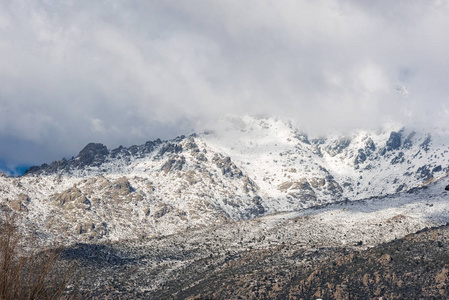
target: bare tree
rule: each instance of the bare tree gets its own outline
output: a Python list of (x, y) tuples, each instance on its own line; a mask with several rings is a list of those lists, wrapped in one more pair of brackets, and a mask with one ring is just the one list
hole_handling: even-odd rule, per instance
[(75, 294), (63, 296), (68, 284), (72, 282), (74, 278), (74, 268), (75, 264), (66, 262), (60, 259), (61, 249), (25, 249), (26, 242), (30, 240), (19, 231), (17, 214), (9, 212), (4, 212), (0, 224), (0, 300), (19, 299), (73, 299)]

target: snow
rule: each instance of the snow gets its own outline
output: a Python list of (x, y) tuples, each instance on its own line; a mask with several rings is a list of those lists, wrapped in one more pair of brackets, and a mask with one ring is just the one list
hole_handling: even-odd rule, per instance
[[(264, 231), (281, 233), (283, 228), (296, 228), (282, 235), (302, 234), (304, 239), (350, 245), (363, 238), (366, 245), (389, 240), (426, 227), (448, 222), (447, 194), (444, 189), (449, 168), (449, 132), (433, 130), (428, 147), (423, 146), (428, 137), (428, 132), (413, 131), (398, 124), (390, 124), (378, 131), (358, 130), (345, 135), (331, 134), (325, 137), (309, 137), (289, 121), (273, 118), (258, 118), (247, 116), (228, 116), (206, 132), (193, 137), (168, 141), (183, 146), (183, 152), (158, 155), (166, 141), (144, 156), (132, 155), (127, 159), (108, 159), (100, 166), (52, 174), (14, 178), (0, 177), (0, 197), (7, 206), (23, 192), (32, 200), (26, 204), (28, 212), (23, 214), (27, 222), (34, 227), (43, 239), (56, 240), (62, 243), (119, 241), (125, 239), (170, 235), (190, 229), (207, 228), (213, 225), (244, 221), (245, 226), (259, 235)], [(55, 201), (55, 197), (73, 187), (78, 188), (91, 202), (89, 209), (60, 207)], [(228, 157), (241, 172), (242, 176), (231, 176), (223, 172), (213, 159)], [(125, 176), (134, 190), (128, 195), (119, 195), (114, 199), (113, 182)], [(184, 156), (185, 162), (181, 170), (161, 171), (162, 166), (170, 159), (179, 159)], [(383, 151), (393, 131), (401, 133), (401, 148)], [(259, 195), (266, 216), (260, 217), (252, 211), (257, 208), (252, 199)], [(77, 233), (77, 227), (84, 224), (95, 224), (95, 229), (81, 234)], [(432, 171), (432, 180), (427, 180), (417, 172), (422, 167)], [(255, 183), (254, 190), (244, 190), (244, 182), (248, 179)], [(361, 151), (367, 156), (364, 161), (356, 163), (356, 159)], [(188, 149), (188, 143), (197, 144), (198, 150)], [(404, 142), (410, 135), (412, 143), (407, 147)], [(202, 153), (207, 160), (199, 160), (196, 153)], [(429, 187), (409, 193), (410, 188)], [(370, 140), (376, 148), (370, 151)], [(401, 194), (397, 189), (405, 184)]]

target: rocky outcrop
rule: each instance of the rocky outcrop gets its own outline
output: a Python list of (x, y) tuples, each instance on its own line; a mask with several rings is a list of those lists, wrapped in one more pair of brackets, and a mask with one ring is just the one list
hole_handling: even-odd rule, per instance
[(87, 197), (81, 192), (82, 191), (75, 186), (61, 193), (54, 196), (53, 198), (53, 202), (58, 205), (65, 208), (66, 209), (71, 209), (76, 208), (87, 209), (90, 207), (91, 203)]
[(299, 181), (288, 181), (281, 184), (278, 187), (279, 190), (287, 194), (289, 198), (299, 199), (303, 201), (315, 201), (317, 197), (315, 192), (311, 185), (307, 180), (308, 179), (304, 178)]
[(221, 155), (215, 154), (212, 160), (221, 171), (223, 175), (227, 175), (226, 176), (239, 178), (243, 176), (243, 172), (232, 162), (230, 157), (224, 157)]
[(397, 156), (394, 157), (390, 162), (390, 164), (394, 165), (397, 164), (401, 164), (405, 161), (404, 154), (402, 151), (398, 153)]
[(413, 138), (416, 134), (415, 130), (414, 132), (413, 130), (404, 140), (403, 144), (403, 148), (407, 150), (411, 149), (413, 145)]
[(110, 153), (106, 146), (100, 143), (90, 143), (83, 148), (73, 162), (73, 166), (80, 168), (87, 166), (98, 166), (104, 163), (106, 156)]
[(243, 191), (244, 189), (245, 193), (249, 193), (251, 192), (256, 193), (259, 189), (256, 183), (247, 176), (243, 176), (242, 180), (243, 182)]
[(298, 181), (287, 181), (279, 185), (278, 189), (283, 192), (294, 198), (305, 200), (317, 199), (317, 192), (319, 191), (337, 198), (341, 196), (343, 192), (342, 188), (334, 179), (332, 175), (328, 175), (323, 178), (313, 177), (308, 179), (304, 178)]
[(390, 136), (386, 143), (386, 149), (387, 151), (398, 150), (401, 146), (401, 142), (402, 136), (401, 132), (394, 132), (394, 131), (390, 133)]
[(121, 146), (117, 148), (110, 151), (110, 158), (115, 159), (122, 159), (126, 161), (129, 161), (131, 157), (142, 158), (151, 153), (155, 150), (157, 146), (158, 146), (163, 142), (159, 139), (158, 139), (154, 141), (147, 141), (145, 144), (137, 146), (135, 145), (131, 146), (128, 148)]
[(431, 136), (432, 135), (428, 134), (425, 140), (420, 144), (420, 148), (421, 148), (426, 152), (428, 152), (430, 149), (430, 144), (432, 140)]
[(256, 196), (252, 199), (252, 203), (253, 203), (255, 207), (249, 209), (249, 213), (252, 217), (254, 215), (257, 216), (262, 215), (265, 213), (265, 209), (262, 204), (263, 202), (261, 197), (260, 196)]
[(426, 165), (419, 167), (416, 171), (416, 176), (424, 181), (427, 181), (434, 177), (433, 172), (431, 166)]
[(10, 208), (17, 212), (28, 212), (28, 210), (27, 206), (30, 202), (30, 198), (26, 194), (20, 193), (17, 198), (18, 199), (11, 200), (9, 203)]
[(163, 142), (159, 139), (153, 141), (149, 141), (142, 145), (138, 146), (134, 145), (127, 148), (120, 146), (117, 148), (109, 151), (107, 147), (100, 143), (90, 143), (83, 148), (76, 157), (73, 157), (68, 160), (64, 158), (61, 160), (52, 162), (51, 164), (43, 164), (40, 166), (33, 166), (26, 170), (24, 175), (35, 175), (61, 173), (69, 173), (74, 170), (83, 170), (89, 167), (99, 167), (109, 160), (122, 160), (129, 164), (131, 157), (139, 158), (143, 158), (154, 151), (156, 147)]
[(354, 164), (355, 168), (358, 168), (360, 164), (364, 163), (367, 159), (367, 158), (371, 156), (372, 154), (376, 149), (376, 147), (372, 139), (368, 137), (365, 142), (365, 147), (360, 149), (358, 149), (357, 154), (354, 160)]
[(166, 144), (162, 146), (157, 155), (157, 156), (161, 157), (165, 155), (166, 153), (177, 154), (183, 151), (183, 149), (182, 145), (171, 143), (166, 143)]
[(142, 198), (141, 194), (136, 193), (134, 188), (131, 185), (127, 177), (122, 177), (115, 180), (110, 180), (103, 178), (98, 188), (102, 199), (104, 201), (107, 203), (111, 202), (114, 203), (129, 202), (134, 201), (139, 202)]
[(123, 195), (127, 195), (135, 190), (131, 187), (131, 185), (129, 181), (126, 177), (121, 177), (113, 182), (110, 189), (119, 194)]
[(339, 139), (330, 144), (331, 145), (326, 146), (324, 150), (332, 157), (337, 155), (339, 154), (350, 145), (351, 141), (352, 140), (346, 137), (343, 137)]
[(172, 157), (167, 159), (167, 160), (161, 167), (161, 171), (162, 171), (166, 174), (170, 172), (171, 171), (178, 171), (182, 170), (183, 166), (185, 163), (185, 157), (182, 155), (177, 155)]

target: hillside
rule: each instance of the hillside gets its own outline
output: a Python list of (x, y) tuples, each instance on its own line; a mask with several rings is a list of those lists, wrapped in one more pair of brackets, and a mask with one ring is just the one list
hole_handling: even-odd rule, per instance
[(118, 243), (96, 244), (80, 244), (67, 249), (64, 258), (70, 260), (77, 259), (80, 263), (79, 275), (84, 278), (81, 282), (80, 289), (90, 295), (114, 297), (120, 295), (121, 299), (210, 299), (310, 299), (314, 297), (326, 299), (369, 299), (383, 295), (390, 299), (421, 298), (436, 297), (441, 300), (448, 296), (445, 287), (449, 282), (446, 275), (449, 261), (448, 226), (429, 230), (428, 227), (445, 222), (449, 216), (447, 202), (448, 194), (440, 190), (445, 187), (440, 183), (407, 194), (353, 202), (333, 204), (318, 208), (313, 208), (298, 212), (276, 214), (255, 219), (205, 227), (151, 239), (122, 241)]
[(404, 128), (391, 128), (373, 132), (360, 130), (345, 136), (309, 137), (289, 122), (270, 118), (227, 117), (217, 124), (214, 129), (187, 137), (182, 136), (170, 141), (157, 140), (140, 145), (109, 150), (102, 144), (90, 143), (75, 157), (31, 168), (21, 178), (0, 177), (0, 197), (3, 207), (21, 212), (42, 242), (55, 240), (68, 244), (75, 242), (99, 242), (116, 241), (126, 238), (142, 238), (172, 234), (186, 229), (254, 218), (279, 212), (295, 211), (310, 207), (342, 201), (352, 201), (401, 193), (424, 186), (437, 179), (445, 177), (449, 169), (447, 158), (449, 134), (442, 131), (431, 133), (410, 131)]
[(0, 197), (3, 210), (17, 212), (21, 217), (23, 227), (42, 246), (65, 246), (63, 259), (79, 263), (80, 292), (83, 296), (107, 296), (134, 299), (171, 298), (289, 298), (296, 299), (315, 297), (343, 299), (361, 299), (385, 295), (393, 299), (407, 298), (412, 294), (444, 298), (446, 294), (446, 227), (433, 230), (431, 248), (426, 249), (422, 241), (424, 233), (413, 234), (426, 228), (445, 225), (449, 220), (448, 170), (449, 135), (446, 131), (421, 132), (392, 125), (376, 132), (358, 130), (346, 135), (308, 136), (289, 122), (277, 119), (229, 116), (205, 132), (167, 141), (155, 140), (139, 146), (121, 147), (111, 150), (99, 143), (90, 143), (75, 157), (29, 168), (22, 177), (0, 176)]

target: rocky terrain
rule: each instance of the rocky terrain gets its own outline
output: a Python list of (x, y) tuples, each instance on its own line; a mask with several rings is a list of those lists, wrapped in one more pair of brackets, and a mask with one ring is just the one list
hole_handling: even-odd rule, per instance
[[(66, 247), (64, 259), (79, 261), (80, 291), (97, 295), (119, 295), (123, 298), (247, 298), (348, 298), (365, 299), (372, 297), (400, 298), (418, 286), (427, 288), (418, 295), (444, 298), (445, 292), (429, 281), (411, 280), (416, 276), (435, 276), (443, 271), (424, 259), (424, 269), (408, 275), (399, 269), (395, 252), (387, 252), (393, 260), (384, 266), (376, 255), (401, 240), (420, 253), (421, 245), (412, 233), (449, 222), (448, 185), (449, 132), (435, 129), (430, 133), (391, 125), (377, 131), (354, 131), (345, 135), (329, 134), (323, 137), (308, 136), (289, 121), (267, 118), (229, 116), (204, 132), (167, 141), (156, 140), (137, 146), (121, 147), (111, 150), (99, 143), (89, 143), (77, 156), (29, 168), (22, 177), (0, 176), (0, 205), (3, 210), (18, 212), (23, 222), (23, 230), (27, 230), (41, 246), (61, 245)], [(443, 257), (447, 246), (441, 246), (428, 257)], [(401, 281), (403, 287), (394, 288), (392, 283)], [(446, 228), (438, 230), (445, 236)], [(437, 240), (445, 245), (445, 239)]]
[[(78, 270), (81, 280), (80, 289), (90, 295), (112, 297), (131, 299), (372, 299), (383, 296), (387, 299), (447, 298), (447, 272), (449, 260), (449, 227), (445, 225), (432, 229), (427, 228), (449, 217), (446, 192), (440, 193), (440, 197), (430, 196), (445, 186), (436, 184), (426, 189), (418, 190), (406, 197), (399, 196), (349, 203), (340, 203), (298, 212), (277, 214), (246, 221), (211, 226), (147, 240), (134, 240), (103, 244), (79, 244), (66, 250), (64, 258), (69, 260), (78, 259), (80, 266)], [(426, 210), (435, 208), (442, 213), (432, 219)], [(387, 207), (390, 201), (396, 201), (397, 206)]]
[(28, 169), (23, 177), (0, 177), (0, 198), (2, 207), (20, 212), (42, 241), (56, 241), (60, 243), (117, 241), (126, 238), (140, 238), (166, 235), (197, 227), (255, 218), (263, 215), (296, 210), (342, 201), (350, 201), (397, 194), (421, 187), (446, 176), (449, 169), (448, 158), (449, 132), (437, 131), (430, 134), (390, 126), (376, 132), (356, 131), (344, 136), (331, 134), (325, 138), (309, 137), (289, 122), (270, 118), (236, 117), (231, 116), (217, 124), (215, 130), (167, 141), (158, 140), (127, 148), (121, 146), (111, 151), (101, 144), (90, 143), (75, 157)]
[[(225, 262), (223, 268), (198, 282), (185, 284), (185, 289), (175, 294), (175, 298), (190, 299), (320, 299), (447, 299), (449, 295), (448, 285), (449, 261), (448, 225), (440, 228), (425, 230), (398, 240), (383, 244), (367, 250), (323, 248), (310, 252), (287, 245), (283, 245), (263, 250), (247, 252), (234, 258), (230, 258), (231, 262)], [(174, 289), (170, 291), (178, 291), (179, 287)], [(162, 297), (169, 295), (161, 293)]]

